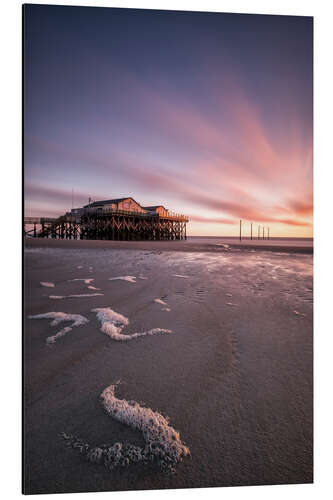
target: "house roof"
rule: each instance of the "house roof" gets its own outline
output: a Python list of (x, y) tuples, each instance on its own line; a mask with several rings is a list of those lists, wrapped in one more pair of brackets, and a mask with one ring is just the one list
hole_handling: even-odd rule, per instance
[(147, 206), (141, 207), (148, 210), (156, 210), (157, 208), (161, 208), (159, 207), (166, 209), (164, 210), (168, 210), (162, 205), (159, 205), (155, 206)]
[(94, 207), (96, 206), (103, 205), (107, 204), (118, 203), (122, 201), (130, 199), (132, 200), (140, 206), (140, 204), (135, 200), (131, 197), (126, 197), (122, 198), (112, 199), (106, 200), (96, 201), (84, 206), (84, 208)]
[(120, 198), (105, 200), (95, 201), (91, 203), (84, 206), (83, 208), (92, 208), (97, 207), (103, 205), (108, 205), (114, 203), (118, 203), (125, 200), (130, 200), (134, 201), (137, 205), (146, 210), (150, 211), (154, 211), (158, 208), (162, 208), (166, 210), (167, 210), (163, 205), (149, 206), (143, 206), (138, 203), (134, 198), (130, 197), (123, 197), (125, 198)]

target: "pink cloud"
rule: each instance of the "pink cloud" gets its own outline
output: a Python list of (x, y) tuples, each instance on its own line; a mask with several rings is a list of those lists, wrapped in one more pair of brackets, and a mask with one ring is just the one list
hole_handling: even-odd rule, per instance
[(189, 215), (189, 220), (195, 222), (209, 223), (224, 224), (231, 225), (238, 224), (238, 221), (232, 220), (233, 219), (217, 218), (212, 218), (194, 215)]
[(311, 223), (298, 220), (286, 219), (278, 219), (273, 222), (294, 226), (311, 227), (312, 225)]
[[(226, 224), (233, 224), (232, 218), (240, 218), (260, 223), (270, 222), (302, 227), (311, 225), (310, 218), (313, 210), (312, 195), (312, 144), (302, 142), (296, 126), (290, 126), (291, 135), (277, 145), (264, 125), (259, 111), (235, 84), (232, 92), (228, 90), (228, 99), (221, 97), (216, 104), (224, 112), (224, 119), (219, 123), (217, 112), (214, 119), (201, 111), (194, 106), (148, 89), (139, 88), (140, 97), (156, 133), (183, 148), (192, 155), (193, 160), (187, 162), (186, 168), (180, 168), (176, 175), (174, 165), (167, 166), (168, 154), (158, 153), (164, 164), (152, 161), (144, 149), (137, 154), (126, 151), (100, 149), (103, 153), (72, 148), (40, 141), (40, 149), (61, 158), (67, 158), (80, 164), (82, 169), (94, 169), (95, 175), (101, 175), (107, 182), (115, 176), (156, 194), (156, 199), (178, 199), (180, 204), (184, 203), (187, 210), (197, 207), (202, 209), (203, 215), (192, 217), (196, 222), (219, 221)], [(71, 192), (30, 186), (28, 190), (29, 195), (67, 202), (71, 199)], [(87, 199), (89, 193), (76, 193), (76, 199)], [(209, 216), (204, 215), (209, 210)]]

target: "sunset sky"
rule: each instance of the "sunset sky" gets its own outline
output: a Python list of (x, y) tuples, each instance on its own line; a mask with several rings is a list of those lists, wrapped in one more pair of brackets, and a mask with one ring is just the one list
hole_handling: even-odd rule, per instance
[(89, 196), (94, 200), (131, 196), (144, 206), (162, 204), (173, 211), (185, 213), (191, 220), (188, 229), (189, 235), (238, 235), (239, 218), (243, 219), (247, 231), (251, 222), (269, 227), (272, 236), (312, 236), (313, 140), (312, 106), (312, 17), (298, 17), (221, 14), (26, 5), (25, 14), (25, 215), (58, 216), (71, 208), (73, 188), (75, 208), (87, 204)]

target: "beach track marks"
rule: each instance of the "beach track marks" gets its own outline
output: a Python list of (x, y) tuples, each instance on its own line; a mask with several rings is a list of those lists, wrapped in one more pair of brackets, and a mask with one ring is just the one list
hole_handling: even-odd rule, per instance
[(78, 314), (70, 314), (62, 312), (50, 312), (46, 313), (37, 315), (28, 316), (29, 319), (52, 319), (51, 326), (56, 326), (63, 322), (72, 322), (71, 326), (65, 327), (58, 332), (54, 335), (47, 338), (46, 341), (47, 344), (51, 344), (55, 343), (57, 339), (64, 336), (71, 331), (73, 327), (81, 326), (89, 322), (89, 320), (83, 316)]
[(121, 314), (114, 311), (110, 308), (100, 308), (92, 309), (92, 312), (97, 312), (97, 317), (101, 324), (101, 331), (107, 335), (114, 340), (119, 341), (126, 341), (145, 336), (149, 335), (162, 334), (169, 334), (173, 332), (170, 330), (158, 328), (154, 328), (144, 332), (141, 332), (125, 335), (121, 333), (125, 326), (129, 325), (129, 321), (126, 317)]
[(80, 453), (85, 455), (86, 459), (93, 463), (103, 464), (109, 471), (117, 467), (122, 467), (137, 463), (153, 463), (165, 471), (172, 472), (177, 464), (185, 457), (190, 455), (190, 449), (180, 440), (180, 435), (169, 423), (168, 419), (161, 414), (149, 408), (140, 406), (137, 402), (118, 399), (115, 394), (117, 384), (106, 387), (100, 397), (103, 408), (110, 417), (142, 433), (145, 443), (145, 448), (126, 443), (105, 444), (93, 447), (84, 441), (72, 435), (62, 433), (62, 437), (66, 440), (69, 446), (78, 449)]

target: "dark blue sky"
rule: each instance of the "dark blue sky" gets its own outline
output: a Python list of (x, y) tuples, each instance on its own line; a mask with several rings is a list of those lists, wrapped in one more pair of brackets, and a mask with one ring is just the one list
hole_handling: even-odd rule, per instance
[(26, 5), (24, 9), (25, 51), (25, 150), (26, 206), (28, 214), (52, 215), (70, 208), (72, 186), (75, 192), (75, 205), (82, 205), (89, 195), (96, 199), (131, 195), (144, 204), (162, 203), (176, 211), (184, 211), (192, 216), (192, 234), (216, 234), (229, 231), (236, 219), (240, 217), (276, 224), (276, 232), (307, 235), (311, 229), (312, 197), (312, 18), (298, 17), (201, 13), (120, 9)]

